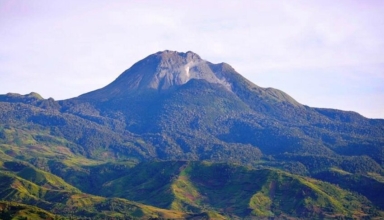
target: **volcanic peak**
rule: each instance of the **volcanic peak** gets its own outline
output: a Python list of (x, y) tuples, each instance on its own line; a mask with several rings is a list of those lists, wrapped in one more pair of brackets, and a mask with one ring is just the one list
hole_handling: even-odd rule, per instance
[[(193, 52), (189, 51), (185, 53), (166, 50), (148, 56), (136, 63), (130, 68), (125, 71), (114, 81), (105, 87), (101, 89), (91, 92), (93, 97), (95, 95), (100, 97), (105, 96), (118, 96), (133, 92), (148, 90), (152, 90), (163, 91), (185, 84), (192, 79), (205, 80), (210, 83), (220, 84), (228, 90), (231, 90), (231, 84), (222, 73), (225, 69), (228, 70), (227, 64), (213, 64), (200, 58), (200, 56)], [(88, 96), (89, 92), (81, 97)]]

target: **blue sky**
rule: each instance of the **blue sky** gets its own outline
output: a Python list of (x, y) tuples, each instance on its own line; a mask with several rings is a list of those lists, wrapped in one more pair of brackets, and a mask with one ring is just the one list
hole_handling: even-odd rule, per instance
[(39, 93), (45, 98), (52, 97), (57, 100), (70, 98), (103, 87), (136, 62), (150, 54), (167, 49), (183, 52), (192, 51), (198, 54), (204, 59), (214, 63), (225, 62), (231, 65), (241, 74), (256, 84), (263, 87), (273, 87), (284, 91), (303, 104), (315, 107), (333, 108), (356, 111), (369, 118), (384, 118), (384, 0), (366, 0), (312, 1), (308, 0), (276, 1), (226, 1), (119, 1), (85, 0), (81, 1), (19, 0), (1, 0), (0, 5), (0, 94), (11, 92), (26, 94), (33, 91)]

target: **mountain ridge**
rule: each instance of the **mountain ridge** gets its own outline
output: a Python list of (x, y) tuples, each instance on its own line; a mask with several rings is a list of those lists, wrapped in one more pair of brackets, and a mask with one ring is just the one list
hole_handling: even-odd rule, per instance
[[(134, 183), (132, 172), (146, 176), (154, 170), (162, 169), (175, 175), (152, 175), (150, 181), (164, 183), (157, 195), (163, 195), (173, 199), (166, 200), (161, 206), (176, 212), (160, 211), (167, 216), (175, 215), (187, 217), (224, 218), (231, 216), (248, 216), (251, 212), (256, 216), (289, 216), (309, 215), (308, 210), (318, 210), (317, 216), (369, 216), (380, 216), (383, 206), (384, 158), (384, 119), (367, 119), (355, 112), (348, 112), (335, 109), (313, 108), (299, 103), (281, 90), (259, 87), (242, 76), (226, 63), (212, 64), (193, 52), (181, 53), (170, 51), (162, 51), (148, 56), (125, 71), (115, 80), (103, 88), (66, 100), (44, 99), (36, 93), (22, 95), (11, 93), (0, 96), (0, 172), (12, 172), (3, 176), (9, 184), (3, 184), (4, 192), (12, 192), (16, 197), (7, 197), (9, 202), (24, 196), (35, 199), (23, 201), (32, 205), (54, 202), (54, 206), (63, 206), (37, 192), (51, 193), (52, 189), (67, 189), (76, 195), (77, 189), (89, 194), (83, 199), (79, 194), (70, 199), (74, 202), (87, 201), (87, 207), (83, 207), (91, 216), (110, 215), (122, 216), (133, 203), (109, 198), (101, 199), (92, 195), (117, 196), (151, 205), (162, 198), (153, 199), (135, 194), (133, 188), (145, 190), (149, 183), (145, 181), (126, 189), (126, 193), (120, 194), (108, 186), (123, 187), (125, 183)], [(269, 173), (272, 177), (263, 186), (257, 174), (245, 182), (253, 180), (264, 189), (251, 195), (235, 196), (243, 204), (226, 210), (224, 206), (233, 202), (215, 204), (210, 201), (218, 201), (218, 191), (200, 179), (192, 179), (200, 173), (211, 172), (212, 167), (223, 166), (217, 164), (227, 164), (229, 170), (255, 169), (255, 173)], [(296, 207), (284, 205), (269, 195), (269, 185), (274, 183), (299, 197), (295, 201)], [(344, 197), (354, 198), (366, 205), (348, 206)], [(152, 207), (146, 213), (143, 206), (135, 206), (142, 218), (147, 213), (156, 214)], [(10, 164), (24, 163), (27, 168), (19, 170), (10, 170)], [(321, 181), (337, 184), (353, 192), (349, 194)], [(22, 188), (14, 188), (21, 183), (33, 190), (29, 193)], [(240, 176), (230, 181), (240, 182), (245, 180)], [(109, 212), (115, 208), (114, 204), (121, 208), (118, 212)], [(324, 185), (332, 190), (324, 194)], [(307, 189), (309, 194), (302, 194), (301, 188)], [(184, 211), (192, 211), (193, 215), (186, 215)], [(196, 161), (189, 163), (194, 165), (185, 165), (186, 161)], [(243, 168), (233, 168), (234, 163)], [(342, 197), (332, 194), (342, 192)], [(105, 207), (99, 213), (96, 208)], [(374, 184), (375, 189), (370, 189), (370, 184)], [(225, 174), (227, 169), (218, 172)], [(215, 177), (214, 182), (222, 180)], [(362, 194), (361, 198), (353, 193)], [(316, 195), (323, 200), (316, 200)]]

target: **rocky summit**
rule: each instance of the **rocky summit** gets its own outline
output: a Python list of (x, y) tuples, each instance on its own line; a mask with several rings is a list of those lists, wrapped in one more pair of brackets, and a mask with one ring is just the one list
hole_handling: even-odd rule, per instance
[(109, 218), (188, 218), (192, 219), (275, 218), (379, 218), (384, 217), (384, 119), (367, 119), (357, 113), (331, 109), (310, 107), (298, 102), (287, 94), (277, 89), (259, 87), (245, 78), (227, 63), (214, 64), (189, 51), (185, 53), (167, 50), (150, 55), (134, 64), (111, 83), (100, 89), (66, 100), (45, 99), (35, 92), (25, 95), (10, 93), (0, 96), (0, 198), (4, 201), (0, 203), (1, 219), (31, 213), (42, 218), (68, 217), (104, 219)]
[(192, 52), (181, 53), (166, 50), (168, 51), (159, 52), (151, 55), (133, 65), (132, 67), (125, 71), (113, 82), (107, 86), (90, 94), (81, 95), (82, 97), (103, 96), (120, 96), (131, 92), (147, 90), (153, 90), (162, 91), (174, 88), (185, 84), (192, 79), (199, 79), (204, 80), (210, 83), (221, 85), (231, 91), (230, 85), (219, 69), (226, 65), (228, 69), (231, 68), (229, 65), (223, 64), (214, 65), (202, 59), (196, 54)]

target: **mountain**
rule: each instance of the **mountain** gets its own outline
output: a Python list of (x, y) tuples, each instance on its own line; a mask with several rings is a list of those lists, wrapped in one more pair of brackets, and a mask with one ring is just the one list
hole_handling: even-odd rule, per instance
[[(115, 81), (105, 87), (70, 100), (59, 102), (62, 106), (61, 112), (75, 114), (83, 118), (106, 118), (123, 122), (121, 129), (137, 135), (144, 136), (152, 147), (154, 157), (164, 159), (218, 159), (223, 157), (224, 161), (231, 159), (225, 156), (231, 151), (235, 151), (232, 156), (238, 155), (235, 161), (247, 162), (260, 159), (260, 149), (263, 154), (272, 155), (287, 153), (294, 154), (337, 156), (342, 155), (367, 155), (379, 164), (383, 164), (384, 120), (367, 119), (356, 113), (327, 109), (311, 108), (301, 104), (283, 92), (275, 89), (258, 87), (243, 77), (227, 64), (213, 64), (202, 59), (192, 52), (183, 53), (164, 51), (146, 57), (121, 74)], [(79, 110), (79, 104), (89, 106)]]
[[(17, 197), (3, 195), (1, 199), (35, 205), (54, 214), (65, 215), (54, 211), (58, 204), (49, 197), (44, 197), (48, 192), (65, 191), (66, 195), (86, 194), (92, 202), (79, 213), (87, 212), (91, 216), (118, 216), (125, 212), (107, 214), (108, 210), (97, 212), (95, 201), (111, 201), (112, 197), (125, 198), (123, 202), (116, 202), (125, 207), (133, 202), (159, 207), (162, 213), (173, 210), (183, 217), (225, 218), (225, 216), (241, 217), (258, 216), (305, 216), (316, 211), (316, 216), (379, 216), (384, 207), (384, 119), (367, 119), (357, 113), (332, 109), (314, 108), (301, 104), (285, 93), (276, 89), (259, 87), (243, 77), (227, 63), (212, 64), (193, 52), (162, 51), (148, 56), (125, 71), (114, 81), (100, 89), (66, 100), (45, 99), (35, 92), (25, 95), (10, 93), (0, 96), (0, 165), (9, 184), (3, 184), (2, 189), (8, 189), (17, 181), (36, 191), (8, 191)], [(224, 164), (235, 173), (248, 173), (244, 175), (234, 175), (238, 185), (220, 190), (195, 177), (196, 173), (210, 172), (217, 163)], [(254, 179), (255, 184), (250, 192), (234, 191), (233, 196), (244, 204), (228, 209), (230, 201), (217, 202), (222, 194), (232, 187), (239, 187)], [(280, 203), (285, 197), (270, 197), (267, 185), (276, 184), (298, 198), (288, 201), (296, 206), (288, 208)], [(171, 176), (158, 175), (148, 176), (154, 170), (170, 170)], [(262, 208), (250, 201), (256, 194), (256, 200), (269, 207)], [(353, 198), (357, 205), (347, 205), (345, 198)], [(213, 166), (206, 166), (196, 161), (209, 161)], [(309, 194), (299, 194), (300, 189), (307, 189)], [(271, 176), (271, 179), (260, 179), (259, 176)], [(220, 168), (217, 172), (227, 175)], [(153, 184), (159, 189), (149, 188)], [(52, 202), (50, 206), (40, 205)], [(222, 181), (213, 178), (212, 182)], [(165, 161), (174, 161), (177, 165)], [(136, 194), (143, 191), (143, 195)]]

